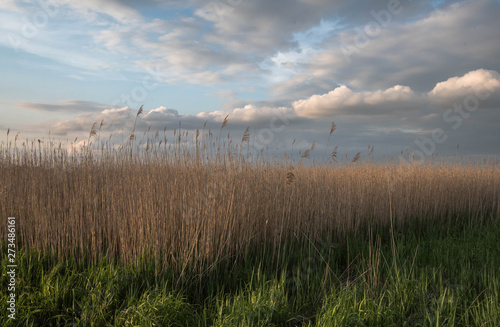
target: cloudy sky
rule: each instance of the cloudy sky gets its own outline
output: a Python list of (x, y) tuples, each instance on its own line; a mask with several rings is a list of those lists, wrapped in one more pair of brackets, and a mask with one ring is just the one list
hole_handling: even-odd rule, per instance
[(136, 123), (139, 130), (174, 130), (181, 123), (184, 130), (201, 129), (206, 121), (208, 128), (218, 129), (227, 114), (230, 122), (225, 130), (238, 139), (248, 125), (257, 146), (281, 150), (288, 149), (295, 138), (295, 149), (310, 147), (315, 141), (318, 148), (325, 145), (332, 121), (338, 125), (330, 144), (350, 153), (365, 152), (370, 144), (379, 155), (397, 155), (406, 148), (429, 157), (434, 151), (448, 156), (458, 149), (462, 155), (500, 155), (500, 0), (433, 1), (389, 0), (354, 1), (338, 0), (200, 0), (177, 1), (95, 0), (80, 1), (58, 0), (0, 0), (0, 119), (1, 141), (5, 141), (7, 129), (23, 138), (55, 138), (63, 140), (86, 139), (93, 123), (104, 121), (101, 133), (118, 137), (129, 134), (139, 107), (144, 104), (144, 111)]

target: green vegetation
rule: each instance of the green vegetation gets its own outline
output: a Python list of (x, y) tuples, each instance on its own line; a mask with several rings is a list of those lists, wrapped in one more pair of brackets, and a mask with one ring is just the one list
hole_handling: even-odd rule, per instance
[[(18, 318), (15, 322), (2, 315), (1, 326), (282, 326), (500, 326), (500, 225), (497, 219), (485, 219), (479, 228), (458, 223), (454, 228), (441, 228), (437, 225), (429, 225), (417, 235), (409, 230), (395, 232), (393, 244), (391, 238), (384, 240), (375, 236), (369, 241), (363, 236), (354, 236), (341, 243), (315, 242), (306, 247), (296, 239), (292, 239), (283, 246), (280, 256), (257, 262), (251, 252), (236, 264), (229, 259), (217, 263), (202, 274), (186, 271), (182, 274), (167, 266), (161, 273), (154, 262), (145, 260), (136, 265), (126, 265), (102, 259), (97, 263), (67, 259), (62, 260), (35, 252), (22, 251), (18, 259), (19, 269)], [(6, 294), (2, 291), (0, 311), (6, 312)], [(2, 285), (6, 285), (6, 278), (4, 274), (1, 279)], [(4, 256), (2, 267), (7, 264)]]

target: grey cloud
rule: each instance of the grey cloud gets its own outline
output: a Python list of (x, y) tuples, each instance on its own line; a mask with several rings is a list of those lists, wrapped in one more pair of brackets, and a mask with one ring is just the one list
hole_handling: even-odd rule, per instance
[[(273, 1), (259, 0), (255, 1), (241, 0), (231, 1), (212, 1), (196, 11), (197, 16), (213, 23), (213, 33), (207, 34), (206, 40), (219, 44), (223, 44), (226, 48), (239, 53), (250, 53), (262, 59), (269, 57), (279, 50), (284, 50), (297, 47), (296, 43), (292, 42), (293, 34), (306, 30), (318, 24), (322, 19), (331, 20), (338, 20), (343, 25), (347, 26), (366, 23), (373, 19), (370, 12), (375, 11), (386, 10), (389, 4), (395, 0), (359, 1), (336, 0), (296, 1), (283, 0)], [(415, 1), (401, 0), (402, 13), (396, 17), (398, 21), (418, 17), (433, 10), (430, 1)]]
[(329, 15), (344, 2), (311, 1), (307, 2), (297, 1), (267, 1), (263, 0), (253, 1), (232, 1), (237, 4), (230, 8), (226, 12), (218, 13), (214, 5), (217, 1), (211, 2), (196, 11), (197, 16), (213, 23), (213, 32), (206, 35), (206, 41), (223, 45), (227, 49), (234, 52), (251, 54), (257, 58), (263, 59), (274, 54), (277, 50), (292, 48), (298, 45), (292, 41), (293, 32), (302, 31), (318, 24), (321, 18)]
[[(367, 156), (367, 145), (375, 146), (375, 154), (385, 154), (397, 157), (400, 151), (407, 148), (411, 150), (418, 149), (416, 141), (429, 140), (434, 130), (440, 128), (446, 135), (446, 141), (437, 145), (433, 150), (445, 154), (453, 154), (456, 144), (460, 144), (462, 154), (479, 154), (494, 153), (498, 147), (499, 130), (496, 123), (500, 114), (500, 110), (477, 110), (457, 128), (444, 120), (441, 112), (423, 116), (417, 113), (413, 115), (393, 115), (391, 119), (376, 120), (369, 116), (359, 116), (353, 120), (350, 115), (336, 115), (331, 117), (315, 119), (295, 116), (290, 107), (260, 107), (248, 105), (230, 112), (224, 111), (204, 112), (193, 115), (184, 115), (173, 109), (162, 107), (145, 111), (137, 118), (136, 133), (138, 138), (150, 128), (151, 134), (166, 129), (168, 138), (172, 137), (172, 130), (179, 128), (179, 121), (183, 130), (193, 131), (197, 128), (201, 130), (207, 121), (207, 130), (218, 131), (225, 116), (229, 114), (229, 125), (222, 130), (224, 137), (228, 132), (236, 141), (241, 137), (246, 127), (250, 126), (252, 141), (255, 145), (254, 150), (267, 149), (273, 154), (282, 154), (286, 151), (290, 154), (292, 140), (297, 139), (293, 149), (297, 157), (297, 151), (309, 149), (314, 141), (317, 147), (313, 156), (317, 161), (322, 156), (328, 135), (331, 121), (336, 121), (337, 127), (327, 151), (329, 155), (334, 146), (339, 146), (339, 157), (344, 157), (347, 150), (351, 156), (356, 152), (360, 151)], [(45, 122), (31, 128), (46, 131), (48, 125), (52, 135), (80, 136), (86, 138), (93, 123), (105, 120), (102, 132), (103, 138), (113, 133), (116, 141), (126, 140), (134, 125), (136, 111), (128, 108), (106, 110), (99, 113), (80, 115), (73, 119)]]
[[(474, 138), (484, 143), (468, 150), (472, 152), (495, 147), (490, 135), (498, 135), (496, 123), (500, 117), (500, 76), (498, 72), (479, 69), (460, 76), (452, 77), (439, 83), (428, 93), (415, 93), (409, 87), (397, 86), (383, 90), (356, 92), (344, 86), (322, 95), (315, 95), (289, 104), (273, 102), (258, 102), (239, 106), (230, 110), (208, 111), (195, 114), (181, 114), (175, 109), (164, 107), (153, 109), (145, 109), (143, 114), (137, 118), (137, 132), (150, 130), (177, 129), (180, 122), (184, 130), (194, 130), (203, 126), (206, 121), (208, 129), (219, 129), (225, 117), (229, 115), (229, 125), (224, 131), (239, 134), (249, 125), (257, 136), (260, 132), (268, 141), (262, 145), (288, 148), (293, 137), (303, 141), (302, 145), (310, 144), (314, 141), (321, 145), (328, 130), (330, 121), (335, 121), (339, 127), (335, 138), (347, 147), (358, 149), (375, 143), (379, 151), (416, 147), (415, 140), (431, 138), (434, 130), (442, 129), (451, 142), (438, 148), (448, 149), (450, 143), (459, 143), (470, 144)], [(48, 122), (38, 126), (50, 126), (52, 134), (65, 135), (76, 132), (87, 133), (94, 122), (103, 120), (105, 124), (103, 132), (118, 135), (127, 135), (131, 131), (135, 121), (135, 114), (129, 107), (108, 109), (79, 115), (72, 119)], [(482, 88), (477, 108), (465, 108), (466, 116), (452, 110), (457, 103), (463, 103), (473, 95), (478, 86), (489, 88), (488, 98)], [(392, 137), (392, 142), (388, 141)]]
[[(404, 23), (418, 20), (423, 18), (436, 9), (436, 1), (430, 0), (415, 1), (409, 0), (376, 0), (370, 1), (356, 0), (347, 2), (342, 8), (342, 18), (341, 23), (345, 24), (349, 27), (359, 26), (363, 27), (370, 24), (378, 19), (384, 18), (387, 13), (395, 12), (389, 18), (391, 23)], [(450, 4), (462, 0), (444, 0), (437, 8), (442, 8)]]
[(110, 51), (126, 54), (135, 53), (133, 60), (137, 69), (148, 69), (148, 67), (157, 67), (160, 71), (165, 72), (161, 77), (164, 81), (170, 83), (184, 81), (195, 84), (211, 84), (220, 83), (235, 76), (241, 79), (248, 75), (252, 75), (261, 71), (258, 65), (241, 54), (228, 51), (219, 45), (213, 43), (200, 41), (200, 39), (205, 32), (200, 21), (193, 18), (184, 18), (173, 22), (161, 20), (156, 20), (135, 25), (127, 26), (118, 25), (106, 30), (102, 31), (95, 36), (95, 41), (104, 46)]
[(313, 76), (309, 76), (306, 74), (298, 74), (284, 81), (274, 84), (271, 89), (271, 93), (274, 99), (297, 99), (307, 97), (313, 94), (322, 94), (327, 93), (331, 90), (339, 86), (334, 80), (319, 80)]
[[(325, 49), (301, 65), (301, 74), (310, 77), (312, 82), (316, 84), (329, 83), (333, 85), (337, 80), (357, 89), (384, 89), (397, 84), (409, 85), (415, 92), (426, 92), (438, 82), (444, 80), (450, 76), (460, 75), (481, 68), (500, 71), (500, 44), (498, 39), (500, 4), (493, 0), (472, 0), (452, 4), (411, 23), (402, 24), (394, 22), (384, 27), (373, 37), (368, 37), (366, 43), (360, 35), (365, 35), (351, 29), (334, 35), (324, 43)], [(351, 55), (345, 56), (345, 51), (350, 51)]]
[(131, 130), (133, 125), (132, 110), (126, 106), (125, 108), (115, 109), (108, 109), (95, 113), (90, 113), (80, 114), (71, 119), (58, 119), (44, 122), (29, 124), (28, 126), (30, 130), (45, 133), (49, 131), (54, 135), (65, 136), (81, 136), (89, 133), (93, 123), (104, 122), (104, 130), (115, 132), (123, 132), (127, 130)]
[[(297, 131), (301, 129), (304, 123), (308, 123), (308, 119), (295, 116), (292, 109), (287, 107), (260, 107), (253, 105), (248, 105), (241, 108), (236, 108), (231, 111), (223, 111), (201, 112), (195, 115), (181, 114), (175, 109), (163, 107), (152, 109), (147, 109), (135, 120), (135, 111), (127, 107), (118, 109), (110, 109), (95, 113), (81, 114), (72, 119), (48, 121), (30, 125), (31, 130), (45, 133), (49, 131), (54, 135), (73, 137), (87, 137), (93, 123), (103, 121), (102, 136), (113, 134), (117, 140), (127, 138), (135, 124), (137, 136), (149, 130), (153, 132), (166, 130), (169, 135), (173, 130), (178, 128), (180, 122), (182, 130), (191, 130), (202, 129), (206, 121), (206, 129), (219, 130), (225, 116), (229, 115), (229, 125), (224, 129), (224, 133), (230, 133), (234, 136), (243, 133), (248, 125), (255, 135), (262, 130), (266, 133), (271, 130), (273, 144), (293, 130)], [(262, 145), (268, 145), (265, 141)], [(284, 140), (279, 142), (285, 144)]]
[(43, 103), (31, 102), (25, 101), (14, 104), (19, 108), (37, 111), (47, 112), (62, 113), (72, 113), (95, 112), (99, 112), (108, 109), (113, 108), (117, 108), (117, 106), (109, 105), (91, 101), (71, 100), (62, 100), (58, 102)]

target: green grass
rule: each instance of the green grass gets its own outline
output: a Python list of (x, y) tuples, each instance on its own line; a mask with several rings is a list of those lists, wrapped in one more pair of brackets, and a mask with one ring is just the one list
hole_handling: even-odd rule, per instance
[[(218, 262), (202, 273), (188, 267), (182, 272), (170, 267), (160, 267), (153, 261), (143, 260), (133, 265), (126, 265), (103, 258), (95, 265), (89, 260), (77, 260), (57, 258), (36, 251), (28, 252), (21, 250), (17, 257), (17, 320), (8, 320), (6, 316), (7, 278), (4, 272), (1, 277), (0, 308), (0, 325), (5, 326), (500, 326), (500, 225), (497, 218), (485, 219), (474, 225), (469, 219), (458, 220), (454, 225), (430, 224), (395, 228), (394, 240), (388, 230), (359, 233), (335, 242), (311, 241), (300, 234), (283, 242), (278, 253), (274, 244), (256, 247), (236, 261), (230, 258)], [(6, 250), (2, 245), (2, 268), (7, 266)], [(266, 258), (258, 261), (253, 258)]]

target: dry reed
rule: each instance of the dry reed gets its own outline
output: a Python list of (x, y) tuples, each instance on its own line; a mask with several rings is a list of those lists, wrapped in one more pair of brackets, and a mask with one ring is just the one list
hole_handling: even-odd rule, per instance
[[(363, 162), (357, 153), (351, 163), (306, 166), (301, 164), (291, 168), (292, 161), (272, 162), (242, 154), (242, 147), (250, 144), (247, 128), (239, 145), (233, 145), (228, 141), (214, 140), (211, 131), (197, 131), (195, 148), (182, 145), (180, 127), (178, 144), (169, 144), (156, 133), (154, 138), (148, 140), (146, 150), (138, 146), (132, 156), (133, 139), (125, 146), (115, 149), (109, 144), (89, 146), (69, 153), (62, 147), (48, 142), (43, 145), (27, 141), (21, 146), (4, 145), (0, 150), (0, 212), (3, 217), (18, 216), (18, 236), (23, 246), (61, 255), (86, 256), (97, 259), (105, 254), (127, 262), (135, 262), (142, 254), (155, 255), (160, 261), (184, 269), (189, 263), (203, 270), (215, 261), (244, 255), (249, 248), (268, 242), (277, 244), (288, 237), (302, 235), (313, 240), (322, 237), (341, 237), (368, 227), (389, 226), (391, 216), (396, 223), (403, 224), (411, 219), (444, 220), (452, 223), (457, 215), (500, 215), (500, 166), (486, 164), (478, 166), (435, 162), (423, 165), (406, 166), (388, 163)], [(301, 154), (300, 161), (308, 158), (312, 149)], [(0, 232), (6, 236), (6, 224), (1, 224)], [(90, 137), (97, 135), (93, 125)], [(228, 124), (226, 116), (221, 129)], [(331, 158), (336, 159), (336, 147)]]

